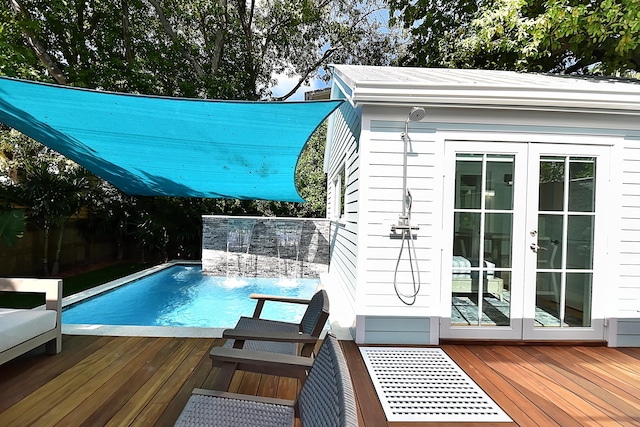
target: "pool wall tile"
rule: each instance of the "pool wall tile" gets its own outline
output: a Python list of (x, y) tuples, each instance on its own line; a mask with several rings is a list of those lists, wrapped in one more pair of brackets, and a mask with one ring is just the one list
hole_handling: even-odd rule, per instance
[(320, 274), (328, 273), (330, 244), (329, 232), (330, 228), (330, 221), (325, 219), (315, 219), (264, 217), (203, 216), (202, 269), (204, 273), (215, 275), (251, 277), (319, 278)]

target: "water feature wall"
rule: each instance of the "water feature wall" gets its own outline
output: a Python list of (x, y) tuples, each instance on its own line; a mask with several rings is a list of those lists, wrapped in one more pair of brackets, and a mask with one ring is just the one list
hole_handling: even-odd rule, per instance
[(328, 272), (329, 256), (329, 219), (316, 219), (261, 217), (203, 216), (202, 271), (206, 274), (235, 277), (317, 278), (320, 274)]

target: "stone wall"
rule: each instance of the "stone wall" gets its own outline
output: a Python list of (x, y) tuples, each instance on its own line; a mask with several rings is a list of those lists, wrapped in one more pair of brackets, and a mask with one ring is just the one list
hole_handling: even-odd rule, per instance
[(221, 276), (246, 277), (318, 278), (321, 273), (327, 273), (329, 264), (329, 220), (323, 219), (256, 217), (203, 216), (202, 270), (206, 274)]

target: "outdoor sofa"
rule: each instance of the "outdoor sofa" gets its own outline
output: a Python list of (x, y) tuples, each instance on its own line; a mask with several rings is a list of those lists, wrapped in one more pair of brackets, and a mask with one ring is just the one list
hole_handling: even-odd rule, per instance
[(44, 293), (46, 302), (44, 306), (32, 309), (14, 309), (0, 308), (0, 365), (39, 346), (45, 344), (47, 354), (58, 354), (62, 348), (61, 320), (62, 280), (58, 279), (16, 279), (0, 278), (0, 292), (17, 292)]

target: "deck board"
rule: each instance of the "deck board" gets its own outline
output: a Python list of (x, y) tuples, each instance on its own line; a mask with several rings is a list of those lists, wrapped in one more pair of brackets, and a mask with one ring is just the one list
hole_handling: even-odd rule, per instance
[(510, 358), (503, 348), (483, 347), (477, 349), (480, 358), (491, 368), (502, 375), (513, 388), (528, 399), (533, 405), (532, 409), (540, 409), (550, 417), (558, 424), (564, 427), (578, 426), (583, 425), (575, 419), (577, 412), (573, 407), (561, 408), (554, 403), (561, 398), (556, 394), (556, 390), (546, 376), (540, 374), (535, 367), (535, 363), (523, 364), (521, 360)]
[[(523, 403), (527, 403), (526, 397), (519, 392), (512, 389), (506, 379), (499, 373), (489, 368), (477, 354), (470, 348), (462, 346), (445, 346), (444, 349), (449, 356), (458, 363), (475, 382), (479, 386), (519, 425), (524, 426), (542, 425), (549, 426), (557, 425), (555, 421), (541, 411), (527, 411), (523, 409)], [(506, 423), (503, 425), (514, 425), (514, 423)]]
[[(626, 400), (620, 396), (627, 393), (612, 385), (596, 375), (586, 376), (578, 364), (579, 360), (574, 354), (563, 354), (562, 358), (553, 357), (546, 353), (538, 352), (537, 356), (540, 361), (544, 363), (544, 368), (549, 371), (550, 376), (558, 376), (559, 382), (572, 390), (589, 404), (599, 408), (609, 416), (619, 422), (634, 424), (633, 415), (637, 413), (640, 402), (633, 403), (629, 402), (629, 398), (633, 399), (633, 396), (628, 396)], [(602, 349), (601, 354), (608, 351)]]
[[(208, 354), (211, 346), (222, 344), (221, 340), (182, 338), (161, 338), (64, 336), (63, 352), (54, 356), (45, 355), (42, 347), (0, 366), (0, 426), (94, 426), (99, 425), (172, 426), (195, 387), (206, 388), (215, 380), (218, 368), (212, 368)], [(569, 346), (521, 346), (448, 344), (441, 347), (515, 422), (499, 425), (540, 426), (640, 425), (640, 349)], [(354, 385), (359, 422), (362, 427), (413, 427), (451, 425), (446, 423), (387, 423), (357, 345), (350, 341), (341, 341)], [(237, 372), (232, 381), (230, 391), (293, 399), (301, 386), (297, 379)], [(486, 423), (465, 423), (464, 426), (486, 426)]]

